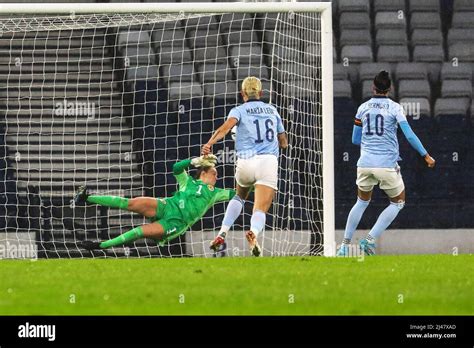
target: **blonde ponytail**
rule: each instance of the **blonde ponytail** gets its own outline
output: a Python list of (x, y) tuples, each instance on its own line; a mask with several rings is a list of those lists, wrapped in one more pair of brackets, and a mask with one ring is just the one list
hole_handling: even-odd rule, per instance
[(262, 89), (262, 84), (259, 78), (258, 78), (254, 76), (248, 76), (243, 80), (242, 85), (242, 91), (250, 98), (255, 98), (259, 100)]

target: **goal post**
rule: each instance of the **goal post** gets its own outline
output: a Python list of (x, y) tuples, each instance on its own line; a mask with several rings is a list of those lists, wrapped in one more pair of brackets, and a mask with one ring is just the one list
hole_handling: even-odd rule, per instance
[[(290, 148), (281, 152), (279, 189), (260, 240), (265, 256), (302, 255), (335, 256), (333, 114), (333, 44), (331, 2), (270, 2), (250, 3), (230, 2), (226, 3), (0, 3), (0, 77), (7, 82), (0, 90), (0, 109), (1, 113), (0, 144), (6, 154), (2, 169), (4, 185), (0, 197), (0, 258), (16, 257), (10, 251), (30, 248), (41, 257), (108, 257), (235, 256), (249, 255), (243, 232), (249, 225), (252, 203), (248, 203), (229, 236), (226, 250), (216, 254), (209, 252), (208, 244), (220, 227), (226, 204), (218, 204), (183, 236), (162, 247), (148, 240), (96, 253), (85, 252), (77, 244), (84, 239), (109, 239), (147, 221), (139, 216), (98, 206), (75, 207), (71, 199), (75, 188), (88, 184), (94, 193), (130, 197), (142, 196), (169, 197), (177, 189), (171, 168), (176, 161), (198, 155), (200, 147), (224, 120), (229, 110), (241, 102), (238, 94), (241, 81), (248, 75), (256, 75), (263, 80), (264, 100), (275, 105), (282, 116), (289, 138)], [(233, 140), (229, 136), (213, 148), (218, 157), (219, 186), (234, 187), (235, 157)]]

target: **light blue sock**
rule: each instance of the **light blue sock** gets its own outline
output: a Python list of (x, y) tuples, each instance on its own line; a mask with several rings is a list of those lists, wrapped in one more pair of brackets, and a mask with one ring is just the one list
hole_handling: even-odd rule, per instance
[(382, 211), (375, 224), (369, 233), (368, 239), (376, 239), (386, 230), (396, 217), (400, 211), (404, 206), (404, 202), (398, 203), (391, 202), (389, 206)]
[(345, 229), (344, 236), (344, 243), (349, 244), (356, 229), (361, 219), (364, 212), (369, 205), (370, 201), (365, 201), (357, 197), (357, 201), (351, 210), (348, 216)]
[(220, 230), (219, 235), (224, 238), (232, 225), (233, 225), (235, 221), (240, 215), (242, 211), (244, 202), (239, 196), (235, 195), (229, 203), (226, 210), (222, 225)]
[(254, 236), (258, 236), (259, 233), (263, 231), (264, 227), (265, 227), (266, 215), (263, 211), (259, 210), (254, 210), (254, 211), (251, 218), (251, 225), (250, 230), (256, 235)]

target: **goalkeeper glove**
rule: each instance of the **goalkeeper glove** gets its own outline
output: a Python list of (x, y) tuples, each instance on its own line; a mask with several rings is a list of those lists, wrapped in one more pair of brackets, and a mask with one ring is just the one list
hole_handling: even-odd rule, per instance
[(192, 159), (191, 162), (192, 165), (197, 168), (202, 167), (214, 167), (217, 162), (217, 158), (214, 154), (210, 154), (208, 155), (197, 157)]

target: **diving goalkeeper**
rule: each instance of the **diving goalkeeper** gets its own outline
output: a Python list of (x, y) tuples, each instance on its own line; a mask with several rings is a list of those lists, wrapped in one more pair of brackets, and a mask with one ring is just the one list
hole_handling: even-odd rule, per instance
[[(174, 163), (173, 173), (177, 180), (179, 189), (172, 197), (165, 198), (140, 197), (131, 199), (113, 196), (89, 195), (85, 186), (81, 187), (75, 195), (74, 200), (76, 204), (87, 203), (126, 210), (140, 214), (150, 219), (150, 223), (136, 227), (129, 231), (124, 233), (117, 237), (106, 241), (83, 241), (80, 245), (86, 250), (105, 249), (129, 243), (142, 238), (148, 238), (153, 239), (162, 245), (183, 234), (196, 222), (216, 203), (228, 201), (234, 197), (236, 191), (222, 189), (214, 187), (217, 180), (217, 171), (215, 167), (217, 159), (214, 155), (207, 155)], [(196, 167), (197, 171), (194, 178), (187, 174), (186, 169), (191, 165)]]

